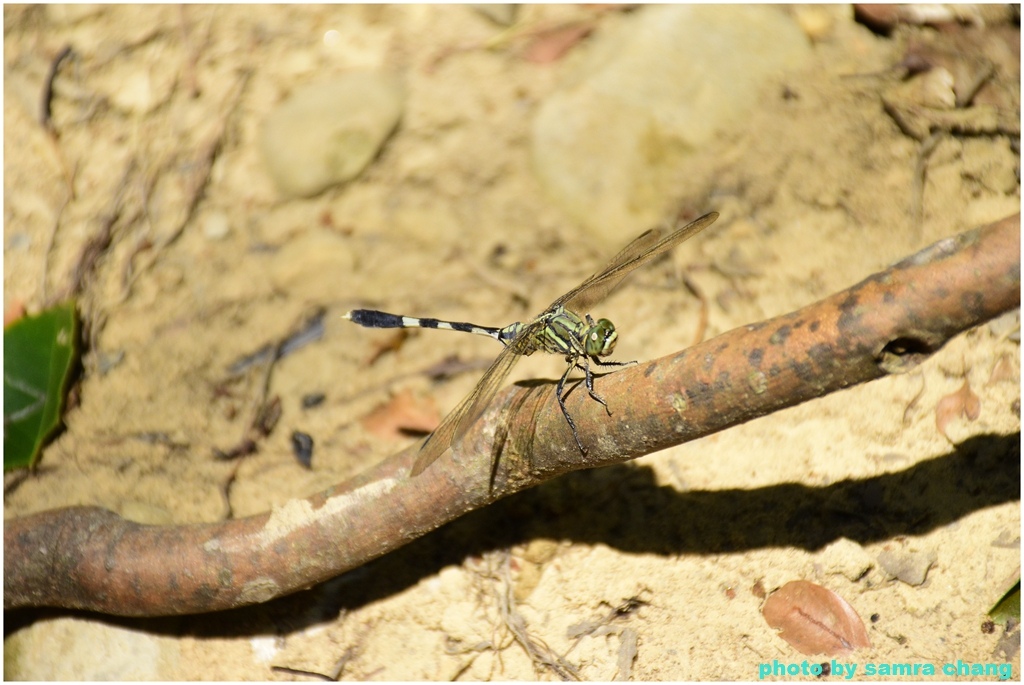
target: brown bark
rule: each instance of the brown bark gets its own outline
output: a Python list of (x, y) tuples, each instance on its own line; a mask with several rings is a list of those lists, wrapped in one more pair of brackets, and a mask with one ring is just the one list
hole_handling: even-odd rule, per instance
[(792, 313), (735, 330), (672, 355), (600, 378), (597, 387), (608, 403), (611, 417), (579, 387), (567, 400), (588, 454), (579, 453), (555, 401), (550, 382), (506, 390), (464, 440), (416, 478), (406, 477), (417, 447), (405, 450), (358, 477), (305, 500), (295, 500), (267, 514), (215, 524), (164, 527), (138, 525), (100, 508), (75, 507), (4, 521), (4, 607), (49, 606), (87, 609), (119, 615), (149, 616), (214, 611), (263, 601), (313, 585), (371, 560), (471, 510), (566, 472), (621, 462), (721, 430), (838, 390), (913, 367), (957, 334), (1020, 305), (1020, 216), (946, 239), (851, 288)]

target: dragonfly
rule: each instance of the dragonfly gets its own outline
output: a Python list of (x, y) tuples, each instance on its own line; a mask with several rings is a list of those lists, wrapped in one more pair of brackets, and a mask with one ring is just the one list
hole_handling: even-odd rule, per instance
[(591, 362), (599, 366), (621, 366), (635, 363), (602, 360), (615, 350), (618, 334), (612, 322), (604, 318), (594, 321), (588, 311), (608, 296), (628, 274), (702, 231), (719, 217), (718, 212), (711, 212), (681, 227), (676, 224), (646, 231), (626, 246), (602, 269), (557, 299), (540, 314), (531, 320), (497, 328), (466, 323), (405, 316), (367, 309), (355, 309), (342, 316), (365, 328), (422, 328), (452, 330), (489, 336), (505, 346), (468, 396), (443, 420), (422, 445), (409, 474), (416, 477), (463, 437), (481, 416), (519, 359), (538, 351), (564, 355), (568, 367), (556, 386), (557, 401), (581, 452), (586, 454), (574, 421), (565, 404), (565, 382), (574, 369), (582, 369), (588, 394), (609, 412), (606, 402), (594, 390)]

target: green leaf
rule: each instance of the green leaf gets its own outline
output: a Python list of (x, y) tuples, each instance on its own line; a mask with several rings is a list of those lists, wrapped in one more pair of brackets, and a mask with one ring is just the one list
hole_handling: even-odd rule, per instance
[(35, 317), (23, 317), (4, 330), (4, 470), (35, 465), (43, 445), (59, 425), (67, 384), (68, 375), (78, 353), (78, 329), (74, 300), (50, 308)]
[(1016, 581), (989, 612), (990, 616), (995, 623), (1005, 625), (1008, 618), (1012, 618), (1019, 623), (1021, 615), (1020, 604), (1020, 581), (1019, 576)]

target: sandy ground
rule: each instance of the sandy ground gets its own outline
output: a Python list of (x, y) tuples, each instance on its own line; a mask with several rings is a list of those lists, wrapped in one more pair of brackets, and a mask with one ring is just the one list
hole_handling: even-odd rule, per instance
[[(65, 290), (84, 246), (110, 228), (111, 237), (80, 299), (92, 333), (76, 404), (33, 477), (6, 481), (5, 517), (69, 505), (99, 505), (144, 522), (182, 524), (255, 514), (352, 476), (409, 442), (368, 432), (359, 419), (400, 391), (443, 413), (473, 387), (478, 371), (433, 384), (419, 372), (455, 353), (468, 362), (494, 358), (493, 343), (454, 334), (417, 332), (371, 366), (366, 361), (387, 335), (357, 328), (339, 318), (351, 306), (369, 304), (405, 313), (501, 324), (535, 313), (618, 249), (591, 240), (550, 202), (532, 175), (527, 147), (530, 113), (558, 85), (563, 62), (531, 64), (513, 46), (478, 48), (499, 29), (466, 7), (184, 7), (5, 8), (4, 307), (36, 309)], [(309, 679), (318, 673), (349, 679), (558, 679), (535, 654), (555, 654), (584, 679), (689, 680), (754, 679), (760, 664), (806, 662), (761, 619), (763, 595), (794, 579), (812, 580), (844, 596), (864, 620), (874, 647), (839, 661), (882, 664), (1002, 663), (1002, 629), (983, 631), (986, 612), (1019, 568), (1019, 345), (987, 325), (962, 335), (912, 373), (857, 387), (620, 467), (574, 474), (474, 513), (384, 558), (317, 588), (261, 606), (214, 615), (148, 621), (30, 611), (7, 625), (5, 676), (22, 678)], [(601, 308), (623, 331), (618, 358), (648, 360), (688, 345), (697, 331), (698, 303), (678, 281), (685, 268), (709, 300), (707, 337), (814, 302), (943, 237), (1019, 211), (1019, 157), (1007, 136), (942, 135), (929, 156), (920, 222), (912, 216), (914, 178), (922, 144), (902, 133), (880, 105), (909, 39), (931, 29), (908, 28), (886, 39), (854, 23), (848, 7), (801, 15), (816, 40), (814, 65), (780, 84), (744, 128), (693, 154), (679, 202), (723, 214), (714, 230), (637, 275)], [(405, 74), (410, 94), (403, 122), (375, 163), (355, 182), (308, 200), (280, 200), (262, 167), (255, 140), (262, 117), (296, 84), (362, 67), (389, 67)], [(278, 363), (269, 390), (281, 399), (282, 418), (255, 453), (232, 463), (212, 458), (241, 440), (263, 381), (261, 366), (230, 379), (228, 366), (282, 336), (317, 309), (325, 310), (323, 338)], [(936, 429), (935, 406), (966, 380), (981, 399), (981, 416)], [(53, 102), (54, 138), (39, 123), (39, 100), (49, 67), (66, 44), (79, 55), (62, 66)], [(920, 586), (892, 578), (878, 563), (883, 550), (933, 562)], [(316, 439), (312, 470), (302, 469), (291, 451), (293, 429)], [(587, 15), (591, 8), (524, 8), (528, 22)], [(555, 377), (560, 360), (530, 359), (516, 377)], [(520, 620), (534, 656), (507, 626)], [(601, 628), (572, 638), (572, 627), (588, 620)], [(1019, 72), (1006, 96), (1019, 112)], [(1000, 39), (1019, 47), (1019, 33), (1004, 25)], [(322, 392), (324, 403), (304, 410), (301, 399)], [(317, 250), (323, 240), (346, 250)]]

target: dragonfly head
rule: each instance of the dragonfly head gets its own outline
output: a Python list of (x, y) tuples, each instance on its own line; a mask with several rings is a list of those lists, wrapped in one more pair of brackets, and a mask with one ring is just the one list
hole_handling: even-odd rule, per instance
[(617, 332), (613, 324), (610, 320), (602, 318), (589, 328), (586, 336), (585, 347), (587, 355), (593, 357), (610, 355), (614, 350), (617, 340)]

